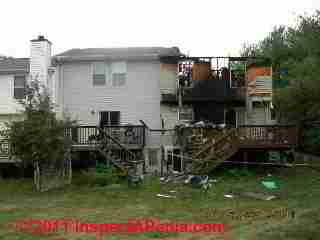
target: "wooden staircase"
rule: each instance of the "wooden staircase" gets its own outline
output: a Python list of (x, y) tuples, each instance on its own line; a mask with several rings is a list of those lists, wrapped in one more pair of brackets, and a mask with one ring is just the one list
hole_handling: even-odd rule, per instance
[(196, 151), (197, 148), (199, 148), (199, 141), (194, 143), (192, 141), (188, 147), (189, 151), (189, 155), (191, 156), (192, 160), (192, 172), (201, 174), (208, 173), (235, 154), (239, 150), (238, 139), (238, 129), (234, 128), (229, 129), (224, 129), (222, 134), (216, 138), (207, 139), (206, 144), (202, 145), (201, 149)]
[[(137, 165), (142, 163), (145, 161), (143, 160), (138, 160), (137, 154), (136, 154), (129, 150), (122, 144), (116, 139), (110, 135), (104, 130), (101, 128), (99, 128), (100, 135), (101, 133), (103, 137), (100, 141), (99, 144), (96, 144), (96, 149), (106, 160), (111, 162), (114, 166), (118, 168), (126, 174), (127, 174), (131, 171), (137, 171)], [(112, 147), (109, 146), (112, 145)]]

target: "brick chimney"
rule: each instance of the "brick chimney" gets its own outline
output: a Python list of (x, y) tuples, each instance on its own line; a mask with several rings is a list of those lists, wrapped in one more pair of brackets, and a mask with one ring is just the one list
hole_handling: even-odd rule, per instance
[(31, 80), (39, 79), (40, 83), (46, 85), (44, 86), (48, 86), (48, 69), (51, 64), (51, 45), (52, 43), (43, 36), (38, 36), (38, 38), (36, 39), (31, 40), (30, 61), (30, 72)]

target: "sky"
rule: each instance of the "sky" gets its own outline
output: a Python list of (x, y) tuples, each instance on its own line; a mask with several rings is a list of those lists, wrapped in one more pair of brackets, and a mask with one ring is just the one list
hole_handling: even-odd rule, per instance
[(29, 57), (30, 51), (30, 40), (35, 38), (39, 35), (43, 35), (53, 43), (52, 48), (53, 55), (74, 48), (158, 46), (169, 47), (176, 46), (184, 53), (193, 56), (237, 56), (244, 42), (255, 42), (261, 40), (272, 30), (275, 25), (294, 25), (298, 15), (313, 13), (316, 9), (320, 9), (320, 0), (270, 0), (266, 1), (256, 0), (192, 0), (75, 0), (30, 0), (26, 1), (20, 0), (2, 0), (0, 6), (0, 54), (15, 57)]

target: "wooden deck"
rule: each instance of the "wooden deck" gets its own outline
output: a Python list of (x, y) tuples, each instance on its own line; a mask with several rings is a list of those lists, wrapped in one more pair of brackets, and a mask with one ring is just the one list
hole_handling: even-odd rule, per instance
[[(277, 150), (294, 149), (298, 143), (298, 130), (296, 126), (292, 125), (247, 125), (231, 129), (235, 134), (233, 138), (228, 137), (228, 132), (230, 129), (219, 130), (213, 129), (212, 130), (197, 128), (193, 130), (201, 131), (200, 149), (194, 151), (198, 153), (202, 149), (206, 150), (221, 148), (217, 144), (221, 140), (222, 147), (226, 142), (236, 146), (240, 150)], [(118, 149), (120, 145), (124, 148), (132, 150), (141, 150), (145, 145), (145, 137), (146, 133), (145, 126), (138, 126), (108, 126), (100, 129), (96, 126), (78, 126), (66, 129), (65, 135), (73, 141), (72, 151), (90, 151), (97, 150), (100, 146), (101, 134), (101, 130), (105, 131), (111, 139), (104, 139), (104, 142), (109, 149)], [(10, 147), (8, 143), (2, 139), (0, 142), (0, 163), (16, 162), (17, 161), (9, 158)], [(207, 143), (203, 144), (203, 139), (207, 139)], [(193, 140), (192, 146), (196, 143)]]
[(238, 144), (240, 149), (268, 149), (272, 150), (279, 149), (289, 149), (297, 147), (298, 142), (298, 128), (293, 125), (248, 125), (244, 126), (238, 126)]
[(123, 146), (128, 149), (142, 149), (145, 144), (145, 127), (141, 125), (127, 125), (123, 126), (106, 126), (100, 129), (96, 126), (77, 126), (70, 128), (66, 129), (66, 134), (72, 141), (72, 151), (81, 151), (94, 150), (99, 147), (99, 143), (103, 136), (100, 131), (102, 130), (114, 139), (114, 141), (111, 139), (105, 139), (105, 144), (110, 148), (119, 148), (115, 141), (121, 144)]

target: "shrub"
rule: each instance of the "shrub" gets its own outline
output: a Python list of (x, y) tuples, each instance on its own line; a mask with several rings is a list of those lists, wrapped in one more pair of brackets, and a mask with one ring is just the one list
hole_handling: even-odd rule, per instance
[(108, 165), (100, 163), (96, 165), (96, 168), (85, 171), (80, 172), (75, 178), (74, 183), (76, 185), (99, 186), (104, 186), (121, 182), (122, 178), (121, 174), (113, 167)]

